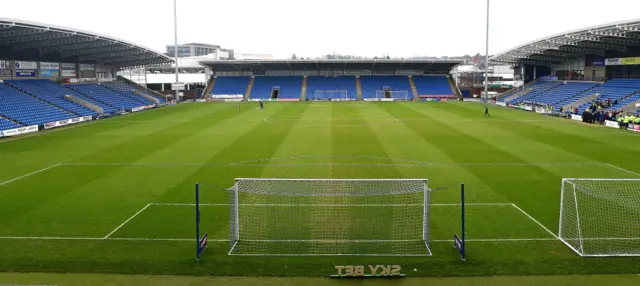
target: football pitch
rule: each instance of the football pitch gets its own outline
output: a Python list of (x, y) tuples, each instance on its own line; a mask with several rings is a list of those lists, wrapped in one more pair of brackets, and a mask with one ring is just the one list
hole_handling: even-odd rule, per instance
[[(66, 272), (247, 276), (325, 276), (336, 273), (334, 265), (398, 264), (407, 276), (471, 276), (549, 274), (604, 274), (639, 273), (639, 258), (582, 258), (557, 239), (562, 178), (640, 178), (640, 137), (634, 134), (505, 108), (490, 108), (491, 117), (483, 117), (484, 105), (463, 102), (391, 103), (352, 102), (330, 103), (323, 102), (267, 103), (262, 111), (253, 103), (190, 103), (128, 115), (14, 140), (0, 140), (0, 272)], [(430, 218), (431, 256), (312, 256), (230, 256), (228, 197), (224, 189), (232, 186), (235, 178), (372, 178), (425, 178), (433, 190)], [(452, 243), (453, 233), (460, 231), (460, 182), (466, 185), (467, 261), (462, 262)], [(209, 243), (199, 263), (195, 261), (196, 244), (194, 184), (201, 184), (201, 230), (208, 233)], [(320, 225), (366, 229), (367, 220), (355, 218), (351, 221), (324, 221)], [(271, 248), (286, 253), (320, 246), (281, 243)], [(265, 230), (277, 235), (282, 231), (265, 225)], [(375, 238), (381, 233), (364, 233)]]

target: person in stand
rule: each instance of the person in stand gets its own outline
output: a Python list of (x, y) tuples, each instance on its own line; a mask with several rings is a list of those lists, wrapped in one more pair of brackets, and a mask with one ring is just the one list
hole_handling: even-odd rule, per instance
[(484, 114), (485, 118), (487, 116), (491, 117), (490, 116), (488, 109), (488, 106), (485, 105), (485, 110)]

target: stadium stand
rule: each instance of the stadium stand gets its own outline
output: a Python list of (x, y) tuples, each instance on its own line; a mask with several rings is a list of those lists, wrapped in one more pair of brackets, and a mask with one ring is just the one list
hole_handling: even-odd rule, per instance
[(3, 83), (4, 84), (0, 84), (0, 114), (26, 125), (39, 125), (49, 122), (70, 119), (78, 116), (53, 106), (22, 92)]
[(39, 81), (38, 85), (42, 87), (51, 93), (57, 94), (63, 96), (68, 94), (79, 98), (93, 104), (103, 108), (105, 113), (112, 113), (116, 111), (115, 107), (106, 104), (93, 98), (84, 95), (74, 90), (58, 84), (48, 80), (46, 81)]
[[(303, 80), (303, 77), (295, 76), (256, 76), (253, 87), (251, 91), (250, 98), (259, 99), (266, 99), (271, 98), (273, 89), (277, 87), (279, 91), (276, 98), (285, 99), (295, 99), (300, 98)], [(215, 83), (219, 85), (219, 82)]]
[(99, 84), (69, 84), (65, 86), (85, 95), (96, 100), (104, 103), (118, 110), (130, 110), (137, 107), (143, 106), (144, 104), (138, 101), (128, 98), (123, 95), (111, 90), (106, 88)]
[(446, 96), (453, 96), (454, 92), (448, 82), (446, 76), (413, 76), (413, 80), (418, 91), (418, 93), (421, 97), (428, 96), (437, 96), (441, 95)]
[[(146, 105), (152, 104), (156, 103), (139, 95), (133, 92), (133, 88), (126, 84), (118, 82), (115, 83), (104, 83), (103, 86), (109, 89), (119, 93), (127, 97), (128, 98), (136, 101)], [(159, 101), (159, 98), (155, 98), (158, 99)]]
[(13, 122), (0, 117), (0, 130), (5, 130), (17, 128), (21, 127), (20, 125), (16, 124)]
[[(592, 93), (600, 94), (599, 100), (604, 101), (611, 99), (612, 102), (619, 101), (607, 109), (616, 110), (630, 103), (640, 99), (639, 93), (640, 91), (640, 80), (634, 79), (615, 79), (605, 83), (601, 86), (592, 90)], [(591, 102), (580, 105), (578, 108), (579, 113), (581, 113), (593, 104)]]
[(377, 98), (377, 91), (382, 91), (383, 89), (388, 88), (392, 91), (406, 91), (406, 94), (401, 95), (397, 93), (392, 93), (392, 97), (396, 98), (408, 96), (412, 99), (411, 91), (411, 87), (407, 76), (361, 76), (360, 78), (363, 98)]
[(96, 113), (89, 109), (64, 98), (65, 93), (51, 91), (42, 86), (47, 86), (47, 82), (54, 83), (49, 80), (7, 80), (5, 82), (12, 86), (41, 99), (51, 104), (55, 105), (75, 114), (82, 116), (95, 115)]
[(591, 90), (599, 85), (598, 83), (588, 82), (570, 82), (551, 89), (546, 92), (539, 94), (533, 101), (540, 104), (540, 103), (553, 106), (557, 109), (564, 105), (578, 100), (583, 97), (587, 96), (593, 92)]
[(525, 101), (533, 101), (539, 96), (552, 89), (560, 86), (563, 82), (555, 81), (538, 81), (528, 87), (532, 90), (526, 94), (516, 98), (510, 101), (509, 103), (514, 104), (518, 104)]
[(250, 77), (244, 76), (236, 76), (222, 77), (216, 77), (216, 81), (211, 93), (215, 95), (220, 95), (225, 94), (232, 95), (239, 94), (244, 95), (249, 85)]
[[(342, 99), (345, 95), (343, 91), (346, 91), (346, 97), (354, 101), (357, 97), (356, 84), (356, 78), (352, 76), (325, 77), (319, 76), (311, 76), (307, 78), (307, 98), (319, 100), (330, 99)], [(340, 91), (342, 92), (335, 92)]]

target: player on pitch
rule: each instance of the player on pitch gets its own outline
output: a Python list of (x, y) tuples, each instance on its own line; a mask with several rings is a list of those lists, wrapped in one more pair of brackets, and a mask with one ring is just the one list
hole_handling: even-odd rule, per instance
[(262, 110), (264, 108), (262, 99), (260, 99), (259, 102), (259, 109)]
[(490, 117), (489, 111), (488, 110), (488, 106), (485, 105), (485, 111), (484, 115), (485, 117), (488, 116)]

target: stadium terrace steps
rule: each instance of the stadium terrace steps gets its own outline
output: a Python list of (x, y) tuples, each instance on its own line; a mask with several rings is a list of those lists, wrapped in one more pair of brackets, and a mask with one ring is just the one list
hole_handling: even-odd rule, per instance
[(253, 89), (253, 87), (255, 83), (255, 77), (251, 77), (249, 81), (246, 89), (244, 93), (244, 98), (245, 100), (249, 98)]
[(66, 98), (64, 99), (66, 99), (73, 102), (83, 106), (99, 114), (105, 114), (104, 109), (98, 106), (78, 97), (73, 95), (67, 94), (63, 96)]
[(303, 79), (303, 81), (301, 89), (300, 101), (306, 101), (307, 94), (307, 90), (308, 80), (307, 76), (304, 76)]
[(362, 87), (361, 76), (356, 76), (356, 88), (357, 100), (362, 100), (363, 98)]
[(214, 86), (216, 81), (216, 77), (212, 75), (207, 82), (207, 84), (204, 91), (203, 90), (202, 96), (205, 97), (209, 94), (211, 94), (211, 92)]
[(83, 115), (89, 115), (93, 112), (89, 112), (88, 114), (80, 114), (78, 108), (72, 108), (78, 106), (67, 106), (67, 109), (60, 106), (61, 102), (69, 105), (74, 104), (63, 99), (62, 100), (55, 98), (48, 98), (44, 96), (40, 96), (37, 94), (48, 94), (38, 89), (37, 90), (38, 86), (27, 80), (23, 81), (18, 81), (8, 80), (4, 82), (9, 86), (23, 93), (24, 94), (42, 102), (62, 111), (68, 112), (76, 117)]
[(417, 100), (419, 99), (419, 94), (416, 86), (412, 76), (408, 76), (408, 80), (410, 85), (412, 94), (414, 99)]
[(463, 97), (458, 87), (450, 75), (447, 75), (447, 81), (448, 81), (452, 91), (453, 91), (456, 98), (460, 99), (464, 98)]

